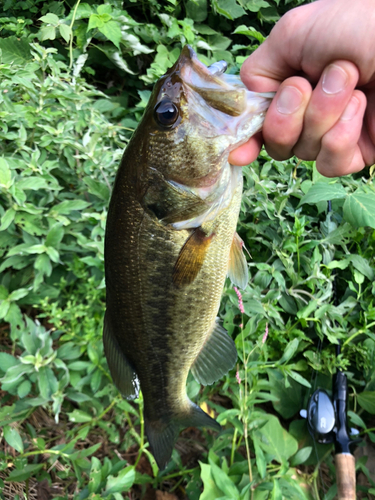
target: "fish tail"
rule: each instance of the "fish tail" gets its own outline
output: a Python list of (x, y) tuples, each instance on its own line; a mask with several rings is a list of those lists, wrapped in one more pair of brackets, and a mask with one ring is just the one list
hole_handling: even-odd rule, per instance
[(220, 424), (203, 411), (200, 407), (190, 401), (187, 412), (177, 416), (172, 415), (155, 421), (150, 419), (145, 414), (145, 430), (150, 445), (150, 449), (155, 459), (160, 470), (164, 470), (171, 458), (174, 445), (179, 433), (183, 428), (190, 427), (208, 427), (218, 431), (222, 430)]

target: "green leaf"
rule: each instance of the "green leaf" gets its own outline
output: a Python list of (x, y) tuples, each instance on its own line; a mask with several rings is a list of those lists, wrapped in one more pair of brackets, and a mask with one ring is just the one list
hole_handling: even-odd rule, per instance
[(16, 212), (13, 208), (9, 208), (4, 214), (1, 219), (1, 222), (0, 231), (5, 231), (10, 225), (13, 222)]
[(236, 34), (242, 34), (255, 39), (259, 41), (262, 44), (265, 39), (265, 37), (253, 27), (252, 26), (248, 27), (245, 25), (241, 25), (237, 27), (233, 33)]
[(7, 162), (4, 158), (0, 157), (0, 187), (2, 187), (6, 189), (9, 189), (12, 184), (12, 177), (11, 170)]
[(375, 414), (375, 391), (365, 391), (357, 395), (358, 402), (361, 407), (366, 411), (372, 414)]
[(41, 41), (50, 40), (54, 40), (56, 37), (56, 28), (53, 26), (44, 26), (40, 29), (39, 34), (39, 36)]
[(24, 449), (22, 439), (20, 435), (16, 429), (8, 425), (5, 425), (3, 431), (4, 437), (8, 444), (13, 448), (20, 453), (23, 453)]
[(19, 65), (23, 65), (31, 59), (30, 46), (26, 38), (22, 38), (18, 39), (15, 35), (7, 38), (0, 38), (1, 59), (4, 64)]
[(45, 241), (45, 245), (48, 247), (49, 246), (54, 247), (58, 246), (62, 239), (64, 235), (64, 230), (62, 224), (57, 224), (52, 227), (48, 233)]
[(91, 14), (89, 20), (89, 22), (87, 30), (88, 31), (95, 28), (101, 28), (104, 24), (104, 22), (103, 17), (97, 14)]
[(203, 22), (207, 17), (208, 12), (207, 9), (207, 0), (188, 0), (185, 5), (187, 17), (193, 20), (197, 23)]
[(104, 16), (106, 15), (110, 15), (112, 12), (112, 6), (109, 4), (100, 4), (102, 5), (98, 5), (97, 10), (98, 14)]
[(216, 500), (221, 497), (223, 493), (218, 487), (212, 476), (211, 471), (211, 465), (206, 464), (199, 462), (201, 469), (201, 478), (203, 482), (204, 487), (203, 492), (199, 498), (199, 500)]
[(361, 273), (365, 276), (371, 281), (373, 281), (374, 277), (374, 273), (373, 269), (370, 265), (368, 260), (359, 255), (354, 254), (348, 256), (347, 259), (352, 262), (353, 266)]
[(24, 380), (17, 388), (17, 393), (19, 397), (21, 399), (27, 396), (30, 392), (31, 388), (31, 384), (29, 380)]
[(316, 184), (313, 184), (309, 190), (302, 198), (298, 206), (299, 207), (306, 203), (315, 204), (321, 201), (325, 201), (342, 198), (345, 198), (347, 195), (346, 191), (342, 185), (337, 183), (333, 184), (329, 184), (320, 182)]
[(128, 491), (132, 486), (134, 482), (135, 478), (135, 470), (133, 466), (129, 466), (124, 469), (115, 477), (111, 475), (107, 478), (106, 488), (103, 494), (104, 497), (117, 492), (121, 492), (122, 493)]
[(55, 26), (57, 26), (59, 22), (59, 17), (52, 13), (49, 13), (39, 18), (42, 22), (54, 25)]
[(278, 364), (282, 364), (286, 363), (293, 357), (296, 352), (298, 348), (299, 342), (299, 340), (300, 339), (296, 338), (289, 342), (282, 356), (278, 362), (276, 363)]
[(294, 467), (298, 465), (303, 464), (310, 456), (313, 448), (310, 446), (306, 446), (308, 447), (301, 448), (292, 458), (290, 464)]
[(69, 360), (76, 359), (80, 357), (81, 353), (80, 347), (72, 342), (68, 342), (63, 344), (58, 348), (57, 353), (57, 357), (63, 360)]
[(89, 493), (96, 493), (100, 485), (102, 478), (102, 465), (99, 459), (95, 457), (92, 457), (91, 462), (90, 478), (89, 481), (88, 485)]
[(46, 368), (42, 366), (39, 370), (38, 375), (38, 382), (39, 392), (42, 398), (49, 400), (50, 396), (51, 396), (49, 383)]
[(10, 307), (10, 301), (8, 300), (3, 300), (0, 304), (0, 319), (1, 319), (5, 318), (7, 314)]
[(54, 248), (50, 246), (48, 247), (46, 247), (46, 252), (50, 258), (53, 262), (57, 263), (60, 261), (59, 252)]
[(362, 419), (362, 418), (358, 416), (358, 415), (351, 411), (348, 411), (348, 415), (350, 418), (351, 423), (356, 426), (366, 429), (366, 425)]
[(111, 20), (107, 22), (106, 22), (100, 27), (98, 28), (100, 32), (104, 35), (118, 48), (120, 48), (120, 43), (122, 35), (121, 30), (119, 24), (115, 21)]
[(88, 207), (90, 204), (83, 200), (78, 199), (74, 200), (66, 200), (54, 206), (51, 212), (54, 212), (60, 215), (65, 215), (70, 213), (71, 211), (76, 210), (82, 210)]
[(258, 470), (259, 473), (262, 479), (264, 479), (266, 475), (266, 465), (267, 465), (262, 448), (260, 447), (259, 440), (256, 434), (254, 433), (253, 432), (252, 437), (254, 446), (256, 462)]
[(246, 4), (246, 9), (252, 12), (257, 12), (262, 8), (266, 8), (270, 7), (270, 4), (264, 0), (248, 0)]
[(241, 6), (237, 4), (236, 0), (213, 0), (212, 4), (217, 12), (231, 20), (233, 20), (246, 14), (245, 10)]
[(89, 189), (89, 193), (93, 194), (103, 200), (107, 202), (108, 202), (110, 196), (110, 192), (108, 186), (102, 182), (102, 183), (90, 177), (84, 177), (83, 180), (88, 187)]
[(17, 301), (26, 296), (29, 294), (29, 290), (25, 288), (19, 288), (19, 289), (14, 291), (9, 295), (8, 300), (13, 301)]
[(85, 3), (82, 3), (78, 5), (76, 12), (75, 19), (77, 20), (87, 18), (89, 18), (92, 13), (92, 8), (89, 4)]
[(70, 421), (75, 422), (81, 423), (90, 422), (92, 419), (92, 417), (88, 414), (81, 410), (76, 409), (73, 412), (67, 413)]
[(349, 195), (346, 200), (343, 207), (343, 218), (355, 227), (360, 227), (369, 226), (375, 229), (375, 194), (371, 192), (365, 192), (361, 189), (357, 189), (354, 193)]
[[(277, 397), (278, 401), (272, 402), (274, 408), (283, 418), (288, 419), (293, 417), (301, 408), (301, 396), (302, 390), (300, 384), (294, 381), (289, 379), (289, 377), (285, 378), (283, 374), (278, 370), (273, 369), (267, 371), (270, 383), (271, 390), (271, 394)], [(289, 382), (287, 388), (286, 384), (286, 380)]]
[(25, 177), (19, 180), (16, 184), (16, 185), (19, 189), (24, 190), (30, 189), (33, 190), (48, 189), (48, 184), (45, 179), (39, 177), (33, 176), (28, 176), (30, 177)]
[(46, 276), (50, 276), (52, 271), (52, 267), (50, 258), (45, 254), (40, 254), (35, 260), (34, 265), (35, 269), (42, 272), (42, 273), (48, 275)]
[(259, 440), (259, 446), (270, 456), (269, 460), (275, 460), (281, 464), (286, 463), (289, 457), (295, 454), (298, 449), (298, 443), (281, 425), (278, 419), (274, 415), (266, 414), (263, 416), (268, 422), (259, 429), (255, 431)]
[(273, 479), (273, 488), (270, 496), (270, 500), (282, 500), (282, 498), (283, 498), (281, 489), (280, 484), (278, 479)]
[(65, 41), (68, 44), (71, 36), (71, 30), (70, 26), (64, 24), (60, 24), (59, 29), (60, 33), (62, 37)]
[(0, 371), (4, 372), (4, 373), (10, 368), (19, 364), (19, 361), (14, 357), (12, 355), (5, 352), (0, 352)]
[(300, 384), (308, 388), (311, 388), (311, 386), (310, 382), (309, 382), (297, 372), (293, 370), (288, 370), (288, 375), (294, 380)]
[(7, 371), (5, 375), (1, 380), (2, 383), (12, 383), (18, 380), (22, 375), (27, 374), (28, 374), (34, 371), (34, 367), (31, 365), (20, 363), (20, 364), (10, 367)]
[(44, 467), (44, 464), (29, 464), (19, 469), (18, 469), (11, 471), (7, 479), (7, 481), (16, 482), (20, 482), (24, 481), (32, 476), (35, 476), (35, 473)]
[(9, 297), (9, 293), (7, 288), (2, 285), (0, 285), (0, 300), (3, 300), (8, 298)]
[(71, 459), (69, 460), (76, 460), (88, 457), (89, 456), (96, 452), (102, 445), (102, 443), (98, 443), (94, 445), (93, 445), (88, 448), (83, 449), (71, 454), (69, 458)]
[(210, 460), (211, 469), (211, 473), (215, 482), (220, 490), (228, 497), (234, 500), (239, 498), (239, 491), (233, 483), (228, 476), (223, 470)]

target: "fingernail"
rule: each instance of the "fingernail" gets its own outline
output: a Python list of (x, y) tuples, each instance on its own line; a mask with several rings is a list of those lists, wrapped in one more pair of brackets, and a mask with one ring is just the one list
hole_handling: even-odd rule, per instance
[(276, 105), (277, 109), (280, 113), (288, 115), (293, 113), (297, 111), (300, 107), (302, 103), (303, 98), (302, 94), (299, 90), (294, 87), (290, 86), (285, 86), (281, 91), (277, 99)]
[(350, 100), (341, 116), (341, 120), (344, 121), (349, 121), (353, 119), (357, 112), (359, 107), (359, 100), (355, 97), (353, 96)]
[(343, 69), (336, 65), (330, 65), (325, 71), (323, 77), (322, 84), (322, 88), (325, 93), (330, 94), (336, 94), (343, 90), (347, 83), (348, 79), (348, 75)]

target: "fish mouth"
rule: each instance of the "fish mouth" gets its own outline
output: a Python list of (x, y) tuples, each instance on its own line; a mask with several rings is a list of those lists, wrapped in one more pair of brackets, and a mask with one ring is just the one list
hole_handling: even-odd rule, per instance
[[(228, 64), (223, 60), (219, 61), (207, 66), (198, 59), (197, 55), (191, 46), (186, 45), (183, 49), (178, 60), (171, 69), (169, 73), (178, 73), (179, 77), (183, 83), (196, 93), (200, 95), (209, 106), (233, 117), (256, 112), (260, 112), (267, 109), (275, 93), (255, 93), (248, 90), (241, 80), (239, 75), (225, 74)], [(258, 99), (253, 98), (258, 95)]]
[(207, 66), (198, 59), (197, 55), (191, 46), (186, 45), (183, 49), (178, 60), (166, 74), (162, 90), (159, 95), (158, 100), (162, 99), (162, 94), (168, 86), (168, 95), (172, 101), (178, 100), (183, 92), (190, 108), (195, 109), (201, 127), (213, 130), (215, 134), (231, 136), (231, 150), (239, 146), (260, 129), (266, 112), (275, 93), (268, 93), (262, 94), (249, 91), (243, 83), (238, 75), (225, 74), (228, 65), (225, 61), (214, 62), (211, 66)]
[(180, 77), (184, 84), (189, 87), (206, 101), (207, 105), (224, 113), (230, 116), (240, 116), (246, 109), (246, 89), (238, 76), (224, 74), (227, 68), (227, 63), (224, 61), (220, 61), (209, 66), (207, 66), (200, 61), (191, 46), (187, 45), (183, 49), (179, 59), (176, 64)]

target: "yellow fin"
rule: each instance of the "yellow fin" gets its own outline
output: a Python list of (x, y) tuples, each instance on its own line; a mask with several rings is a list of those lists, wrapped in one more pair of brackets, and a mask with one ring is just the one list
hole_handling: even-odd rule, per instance
[(208, 237), (200, 228), (196, 228), (186, 241), (180, 252), (173, 271), (173, 283), (178, 286), (182, 286), (190, 284), (194, 281), (203, 264), (205, 256), (214, 235), (214, 232)]
[(248, 270), (247, 261), (243, 251), (244, 245), (243, 241), (237, 233), (235, 233), (231, 247), (230, 254), (228, 271), (228, 275), (234, 285), (235, 285), (242, 289), (245, 289), (248, 283)]

